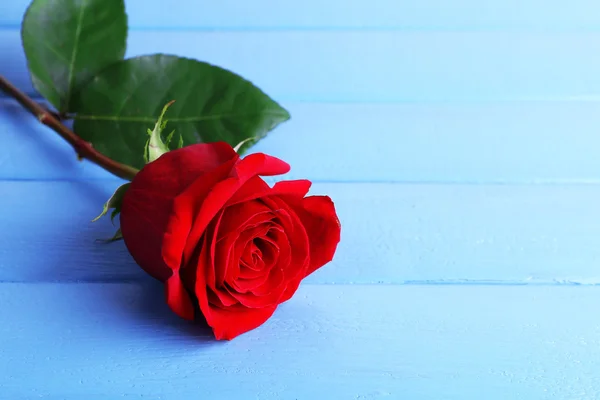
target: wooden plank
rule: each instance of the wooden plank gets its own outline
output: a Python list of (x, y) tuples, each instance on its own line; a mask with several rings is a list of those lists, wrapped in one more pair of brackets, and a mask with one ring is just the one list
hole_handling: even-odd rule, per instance
[(599, 287), (482, 287), (314, 286), (306, 285), (263, 326), (230, 342), (213, 342), (207, 330), (176, 318), (163, 303), (161, 286), (150, 284), (2, 284), (0, 315), (0, 385), (6, 398), (48, 397), (65, 399), (146, 398), (164, 399), (185, 398), (236, 399), (385, 399), (460, 400), (484, 397), (490, 400), (521, 399), (594, 399), (600, 397), (600, 320), (591, 314), (589, 306), (600, 301)]
[[(404, 0), (329, 0), (324, 2), (316, 0), (295, 1), (257, 0), (248, 1), (224, 0), (213, 2), (190, 0), (180, 0), (166, 5), (160, 1), (127, 0), (126, 5), (131, 28), (156, 28), (271, 29), (285, 29), (345, 28), (362, 29), (385, 28), (408, 29), (596, 29), (600, 27), (598, 3), (593, 0), (574, 0), (567, 3), (541, 0), (488, 0), (484, 1), (472, 0)], [(29, 0), (4, 1), (0, 5), (0, 25), (15, 26), (20, 23)]]
[[(334, 261), (307, 278), (308, 283), (436, 283), (476, 282), (525, 284), (600, 284), (600, 275), (598, 271), (600, 226), (600, 185), (553, 185), (547, 186), (366, 184), (334, 184), (314, 184), (312, 194), (329, 194), (335, 202), (342, 225), (342, 240)], [(93, 224), (89, 221), (100, 212), (101, 206), (117, 186), (117, 181), (63, 182), (33, 182), (1, 181), (0, 186), (0, 219), (3, 233), (0, 238), (0, 281), (24, 282), (73, 281), (136, 281), (143, 278), (143, 273), (132, 261), (122, 242), (105, 245), (94, 240), (111, 237), (115, 229), (108, 219)]]
[[(317, 181), (441, 182), (482, 183), (600, 182), (600, 160), (597, 150), (600, 146), (600, 102), (513, 102), (507, 103), (412, 104), (317, 104), (295, 103), (284, 104), (292, 113), (292, 120), (280, 126), (251, 150), (278, 156), (291, 164), (290, 178), (307, 178)], [(0, 132), (4, 141), (0, 151), (0, 179), (71, 179), (110, 178), (109, 174), (89, 163), (77, 161), (71, 148), (52, 132), (41, 125), (14, 102), (0, 99)]]
[[(151, 30), (130, 32), (127, 56), (164, 52), (204, 60), (232, 70), (250, 79), (279, 101), (314, 101), (383, 102), (406, 101), (571, 99), (599, 98), (600, 86), (600, 32), (400, 32), (396, 31), (346, 32), (333, 31), (231, 32), (172, 31)], [(22, 88), (32, 92), (18, 30), (0, 30), (0, 47), (5, 61), (0, 67), (0, 72)]]

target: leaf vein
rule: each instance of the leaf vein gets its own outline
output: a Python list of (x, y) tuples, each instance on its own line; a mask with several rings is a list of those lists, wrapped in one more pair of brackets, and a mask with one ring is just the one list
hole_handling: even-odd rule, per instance
[[(40, 40), (40, 43), (49, 50), (56, 56), (61, 60), (65, 62), (69, 62), (69, 60), (53, 46), (47, 41), (45, 40)], [(31, 40), (36, 40), (39, 38), (35, 37), (35, 38), (29, 33), (26, 34), (34, 39)]]
[(69, 65), (68, 83), (67, 92), (65, 98), (65, 103), (64, 107), (68, 109), (70, 101), (71, 93), (73, 84), (74, 72), (75, 61), (77, 56), (77, 51), (82, 29), (82, 23), (85, 7), (86, 1), (84, 0), (82, 3), (78, 18), (77, 28), (76, 30), (71, 58)]

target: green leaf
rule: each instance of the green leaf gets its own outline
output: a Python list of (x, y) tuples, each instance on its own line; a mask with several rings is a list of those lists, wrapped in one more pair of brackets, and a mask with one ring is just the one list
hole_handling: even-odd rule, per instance
[(111, 221), (113, 221), (116, 216), (120, 211), (123, 198), (124, 195), (128, 189), (131, 183), (126, 183), (117, 188), (117, 189), (109, 199), (104, 205), (101, 214), (91, 221), (95, 222), (108, 213), (108, 210), (112, 208), (114, 210), (111, 215)]
[(71, 112), (71, 99), (79, 88), (101, 70), (110, 65), (123, 59), (126, 47), (127, 27), (127, 17), (123, 0), (34, 0), (30, 5), (23, 19), (21, 34), (30, 74), (35, 89), (61, 112)]
[(150, 137), (147, 142), (144, 152), (144, 159), (146, 163), (151, 162), (157, 159), (162, 155), (170, 151), (168, 144), (169, 144), (173, 137), (174, 131), (171, 132), (163, 142), (162, 133), (165, 128), (168, 121), (163, 118), (168, 108), (175, 102), (173, 100), (165, 105), (152, 131), (148, 130), (148, 133)]
[(141, 169), (144, 164), (144, 147), (148, 138), (146, 130), (154, 124), (164, 105), (172, 100), (177, 101), (169, 108), (169, 126), (182, 136), (184, 145), (205, 142), (225, 141), (233, 146), (248, 138), (254, 138), (245, 144), (245, 148), (250, 147), (278, 125), (290, 118), (289, 113), (252, 83), (229, 71), (203, 62), (169, 55), (158, 54), (133, 58), (115, 64), (103, 71), (79, 92), (75, 104), (76, 115), (74, 129), (79, 136), (92, 143), (95, 149), (115, 160)]

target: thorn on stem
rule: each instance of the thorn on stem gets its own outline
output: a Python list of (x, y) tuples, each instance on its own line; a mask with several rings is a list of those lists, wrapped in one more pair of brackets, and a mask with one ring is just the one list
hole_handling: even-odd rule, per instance
[[(87, 157), (82, 153), (86, 152), (81, 150), (88, 150), (93, 148), (93, 144), (91, 142), (81, 141), (75, 147), (74, 145), (77, 156), (78, 161), (82, 161)], [(86, 149), (87, 146), (90, 149)]]
[(43, 124), (47, 125), (51, 118), (51, 117), (50, 113), (46, 112), (38, 116), (39, 121)]

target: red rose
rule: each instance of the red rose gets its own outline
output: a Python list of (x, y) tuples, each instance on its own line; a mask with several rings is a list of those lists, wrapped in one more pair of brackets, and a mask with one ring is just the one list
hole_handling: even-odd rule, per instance
[(195, 302), (218, 339), (231, 339), (264, 323), (281, 303), (288, 300), (296, 291), (302, 279), (331, 260), (340, 239), (340, 224), (332, 202), (328, 196), (306, 196), (311, 184), (308, 180), (282, 181), (270, 188), (260, 176), (280, 175), (289, 171), (289, 165), (279, 159), (260, 153), (249, 155), (241, 159), (230, 145), (222, 142), (189, 146), (166, 153), (147, 165), (136, 175), (123, 199), (120, 218), (122, 234), (127, 247), (135, 260), (147, 273), (165, 283), (167, 303), (175, 313), (186, 319), (194, 319)]

